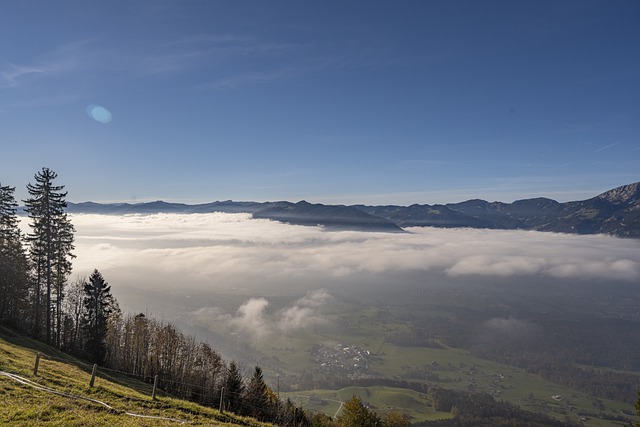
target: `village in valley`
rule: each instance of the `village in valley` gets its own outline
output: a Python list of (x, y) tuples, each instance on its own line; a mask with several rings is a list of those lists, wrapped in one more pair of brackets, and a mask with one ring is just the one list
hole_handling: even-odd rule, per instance
[(366, 378), (372, 356), (370, 351), (362, 349), (354, 345), (347, 345), (339, 343), (332, 346), (327, 346), (320, 344), (311, 349), (311, 354), (317, 364), (317, 370), (323, 373), (341, 376), (351, 379), (355, 379)]

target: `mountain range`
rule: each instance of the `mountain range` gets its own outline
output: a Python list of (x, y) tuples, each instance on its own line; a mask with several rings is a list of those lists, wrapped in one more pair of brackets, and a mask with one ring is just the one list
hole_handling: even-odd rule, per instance
[(285, 201), (271, 202), (238, 202), (229, 200), (195, 205), (165, 202), (100, 204), (91, 202), (77, 203), (68, 203), (68, 213), (128, 214), (159, 213), (205, 213), (214, 212), (237, 213), (250, 213), (255, 218), (269, 219), (299, 225), (319, 225), (331, 230), (362, 230), (369, 231), (402, 232), (408, 227), (459, 227), (548, 231), (579, 234), (606, 234), (622, 237), (640, 238), (640, 181), (613, 189), (586, 200), (562, 203), (548, 198), (538, 198), (519, 200), (512, 203), (493, 202), (477, 199), (447, 204), (399, 206), (393, 205), (378, 206), (356, 205), (351, 206), (314, 204), (303, 201), (295, 203)]

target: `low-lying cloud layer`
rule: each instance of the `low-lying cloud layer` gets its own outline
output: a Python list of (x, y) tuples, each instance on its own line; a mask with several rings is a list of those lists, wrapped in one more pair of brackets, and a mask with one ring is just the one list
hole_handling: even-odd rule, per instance
[(245, 333), (250, 335), (254, 338), (264, 338), (270, 331), (264, 319), (265, 310), (269, 303), (265, 298), (252, 298), (239, 307), (236, 317), (231, 318), (229, 321), (230, 324)]
[(305, 329), (311, 326), (319, 325), (326, 322), (325, 318), (317, 310), (326, 304), (332, 297), (323, 289), (308, 292), (306, 296), (300, 299), (292, 306), (282, 310), (280, 313), (280, 319), (278, 325), (279, 329), (286, 332), (293, 331), (300, 329)]
[[(634, 281), (640, 280), (640, 241), (602, 236), (583, 236), (525, 231), (507, 231), (464, 229), (414, 228), (405, 234), (354, 232), (327, 232), (315, 227), (296, 226), (269, 221), (252, 219), (249, 214), (170, 214), (114, 216), (82, 214), (71, 216), (76, 229), (75, 273), (88, 274), (96, 267), (114, 283), (116, 279), (141, 288), (152, 286), (156, 289), (190, 288), (195, 289), (226, 289), (278, 284), (335, 282), (363, 274), (372, 275), (411, 271), (438, 272), (451, 277), (480, 276), (508, 277), (537, 275), (570, 279), (604, 279)], [(302, 317), (311, 303), (302, 301), (283, 316), (282, 328)]]
[(235, 314), (224, 314), (219, 307), (204, 307), (190, 313), (201, 321), (223, 323), (232, 330), (255, 340), (265, 339), (275, 332), (284, 333), (289, 333), (315, 326), (326, 324), (327, 320), (321, 313), (320, 309), (333, 298), (323, 289), (309, 291), (305, 296), (299, 299), (291, 306), (278, 310), (274, 313), (268, 313), (270, 302), (265, 298), (251, 298), (240, 305)]

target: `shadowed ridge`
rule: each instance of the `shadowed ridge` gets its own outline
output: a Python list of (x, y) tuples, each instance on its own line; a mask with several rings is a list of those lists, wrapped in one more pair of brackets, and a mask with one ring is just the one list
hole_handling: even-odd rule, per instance
[(351, 230), (397, 232), (404, 232), (401, 228), (390, 220), (366, 213), (352, 206), (313, 204), (303, 200), (298, 203), (268, 207), (254, 213), (253, 218), (268, 219), (299, 225), (320, 225), (332, 230)]

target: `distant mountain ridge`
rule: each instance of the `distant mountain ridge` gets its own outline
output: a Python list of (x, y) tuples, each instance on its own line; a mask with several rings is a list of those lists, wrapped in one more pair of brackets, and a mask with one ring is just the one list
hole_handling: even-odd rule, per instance
[(487, 228), (496, 229), (518, 229), (560, 232), (578, 234), (608, 234), (621, 237), (640, 238), (640, 182), (612, 189), (588, 200), (562, 203), (546, 198), (538, 198), (519, 200), (512, 203), (490, 202), (476, 199), (458, 203), (442, 205), (413, 205), (408, 207), (392, 206), (358, 206), (363, 211), (389, 219), (402, 227), (422, 226)]
[(255, 218), (269, 219), (299, 225), (320, 225), (332, 230), (354, 230), (400, 232), (407, 227), (439, 227), (452, 228), (457, 227), (549, 231), (578, 234), (609, 234), (614, 236), (640, 238), (640, 181), (610, 190), (587, 200), (562, 203), (546, 198), (538, 198), (519, 200), (512, 203), (490, 202), (478, 199), (448, 204), (399, 206), (335, 205), (312, 204), (305, 201), (294, 203), (285, 201), (269, 202), (236, 202), (232, 200), (192, 205), (165, 202), (100, 204), (91, 202), (79, 203), (69, 203), (68, 211), (72, 213), (124, 214), (167, 213), (206, 213), (210, 212), (249, 213)]
[(334, 230), (359, 230), (370, 231), (403, 232), (402, 228), (392, 221), (385, 218), (367, 213), (355, 207), (340, 205), (332, 205), (312, 204), (302, 201), (294, 204), (270, 206), (253, 213), (254, 218), (270, 219), (300, 225), (321, 225)]
[(208, 213), (213, 212), (238, 213), (252, 213), (270, 206), (289, 202), (268, 202), (264, 203), (256, 202), (237, 202), (229, 200), (227, 201), (218, 201), (209, 203), (189, 205), (181, 203), (174, 203), (159, 201), (129, 204), (131, 203), (117, 203), (103, 204), (91, 202), (74, 203), (68, 202), (68, 212), (75, 213), (118, 214), (116, 215), (131, 214), (158, 213)]

